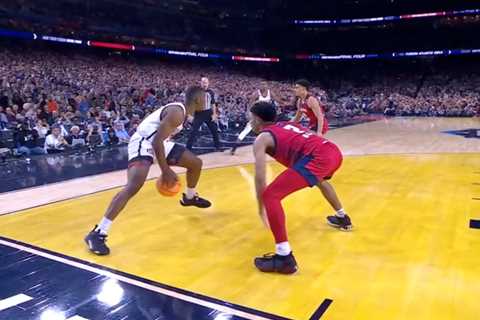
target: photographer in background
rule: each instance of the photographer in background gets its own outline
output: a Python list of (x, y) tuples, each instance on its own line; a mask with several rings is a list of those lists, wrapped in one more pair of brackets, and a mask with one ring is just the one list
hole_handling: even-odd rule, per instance
[(17, 130), (15, 134), (15, 144), (17, 148), (17, 152), (22, 155), (28, 156), (32, 154), (37, 155), (46, 154), (45, 149), (41, 145), (39, 136), (37, 131), (33, 129), (33, 130), (29, 129), (27, 123), (22, 123), (17, 125)]
[(102, 136), (100, 130), (99, 125), (95, 123), (88, 126), (88, 133), (86, 139), (88, 145), (91, 151), (92, 151), (97, 147), (103, 144)]

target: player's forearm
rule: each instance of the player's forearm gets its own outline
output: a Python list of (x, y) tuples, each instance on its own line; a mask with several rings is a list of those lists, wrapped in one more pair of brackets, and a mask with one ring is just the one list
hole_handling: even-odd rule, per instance
[(318, 117), (317, 133), (317, 135), (321, 136), (322, 135), (322, 131), (324, 122), (322, 115), (319, 119)]
[(266, 187), (266, 182), (265, 178), (261, 177), (258, 176), (258, 174), (255, 178), (255, 183), (257, 200), (259, 208), (259, 211), (260, 213), (263, 209), (263, 193)]
[(166, 159), (165, 152), (164, 144), (162, 139), (156, 137), (154, 139), (154, 150), (158, 163), (159, 166), (162, 171), (169, 168), (169, 166)]

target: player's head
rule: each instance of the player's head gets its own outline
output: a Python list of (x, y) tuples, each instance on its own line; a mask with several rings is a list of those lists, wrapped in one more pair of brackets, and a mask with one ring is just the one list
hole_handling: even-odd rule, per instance
[(276, 107), (272, 103), (266, 102), (256, 102), (250, 109), (250, 123), (254, 132), (258, 133), (266, 126), (275, 122), (277, 117), (277, 112)]
[(268, 90), (268, 88), (269, 86), (267, 81), (263, 80), (264, 81), (261, 81), (260, 85), (260, 89), (262, 90), (266, 90), (264, 91)]
[(295, 82), (294, 92), (295, 90), (295, 95), (298, 97), (303, 97), (307, 95), (311, 85), (309, 81), (305, 79), (300, 79)]
[(187, 114), (191, 115), (192, 114), (196, 111), (198, 111), (202, 110), (205, 104), (205, 93), (203, 88), (199, 86), (192, 86), (188, 87), (185, 93), (185, 103)]
[(209, 79), (206, 77), (202, 77), (201, 80), (201, 87), (205, 90), (207, 90), (209, 86)]

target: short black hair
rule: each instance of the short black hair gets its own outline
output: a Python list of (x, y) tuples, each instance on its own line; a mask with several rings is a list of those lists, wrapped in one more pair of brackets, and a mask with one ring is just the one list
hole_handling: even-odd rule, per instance
[(250, 112), (253, 114), (257, 116), (265, 122), (275, 122), (277, 117), (277, 113), (276, 108), (272, 103), (266, 102), (257, 102), (250, 108)]
[(185, 101), (188, 105), (189, 104), (198, 96), (196, 95), (202, 94), (204, 93), (204, 89), (202, 87), (198, 86), (191, 86), (189, 87), (188, 87), (185, 93)]
[(304, 79), (300, 79), (296, 81), (295, 84), (305, 87), (308, 91), (311, 86), (311, 84), (308, 80)]

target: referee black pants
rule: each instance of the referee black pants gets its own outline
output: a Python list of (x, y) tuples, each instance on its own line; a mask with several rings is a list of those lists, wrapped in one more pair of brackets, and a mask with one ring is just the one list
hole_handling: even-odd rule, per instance
[(220, 149), (220, 144), (217, 126), (212, 120), (213, 112), (212, 110), (205, 110), (203, 111), (199, 111), (195, 112), (192, 126), (192, 130), (189, 137), (186, 145), (187, 149), (191, 150), (197, 138), (200, 128), (203, 123), (206, 123), (213, 137), (215, 149)]

